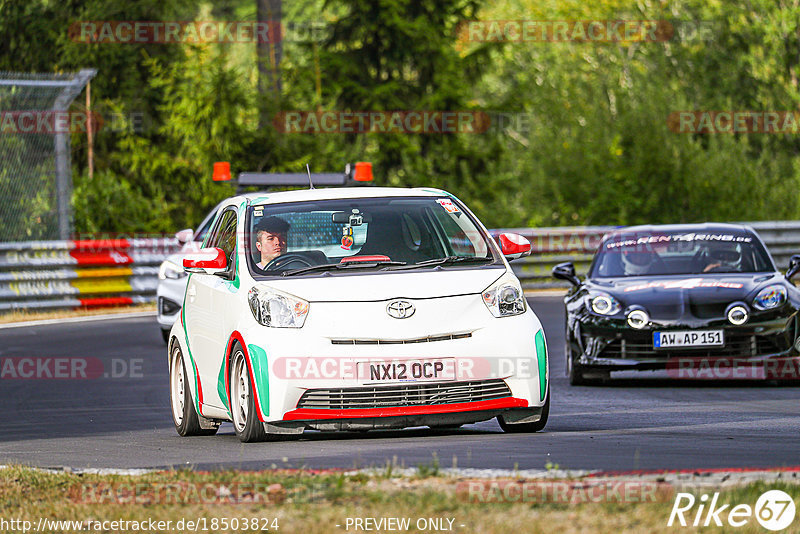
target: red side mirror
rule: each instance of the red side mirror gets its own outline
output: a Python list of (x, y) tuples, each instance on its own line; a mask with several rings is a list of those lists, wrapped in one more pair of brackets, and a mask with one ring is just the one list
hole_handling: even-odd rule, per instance
[(227, 259), (224, 251), (219, 248), (203, 248), (197, 253), (189, 255), (183, 259), (183, 267), (189, 269), (211, 269), (219, 271), (227, 269)]
[(531, 252), (531, 244), (526, 238), (518, 234), (510, 233), (502, 233), (499, 237), (502, 253), (509, 260), (514, 260), (529, 255)]

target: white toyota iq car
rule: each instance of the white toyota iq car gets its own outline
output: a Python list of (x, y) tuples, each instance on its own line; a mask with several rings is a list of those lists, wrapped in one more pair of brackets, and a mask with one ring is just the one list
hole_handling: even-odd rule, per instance
[(306, 430), (363, 430), (420, 426), (452, 428), (496, 417), (506, 432), (534, 432), (544, 428), (549, 414), (548, 359), (543, 327), (524, 299), (522, 288), (507, 261), (530, 254), (530, 244), (518, 234), (500, 234), (498, 245), (464, 203), (442, 190), (365, 187), (247, 194), (224, 201), (200, 251), (182, 260), (189, 276), (182, 310), (170, 333), (168, 346), (172, 415), (180, 436), (215, 434), (221, 422), (231, 421), (240, 441), (261, 441), (275, 434), (298, 434)]

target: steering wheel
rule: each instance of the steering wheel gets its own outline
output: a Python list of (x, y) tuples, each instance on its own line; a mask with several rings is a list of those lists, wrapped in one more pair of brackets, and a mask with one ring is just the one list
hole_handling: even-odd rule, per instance
[(702, 272), (707, 273), (712, 273), (731, 272), (729, 268), (724, 265), (720, 264), (711, 264)]
[(294, 253), (288, 253), (277, 257), (270, 261), (264, 268), (264, 270), (276, 270), (288, 268), (292, 263), (297, 263), (301, 265), (292, 268), (312, 267), (312, 263), (307, 258), (300, 254)]

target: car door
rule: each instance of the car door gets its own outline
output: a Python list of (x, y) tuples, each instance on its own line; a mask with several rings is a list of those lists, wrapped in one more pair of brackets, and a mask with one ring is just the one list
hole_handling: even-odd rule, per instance
[(237, 216), (235, 208), (230, 207), (222, 211), (206, 245), (207, 248), (222, 248), (228, 260), (228, 269), (225, 273), (213, 274), (194, 273), (188, 283), (186, 299), (187, 304), (186, 320), (191, 352), (200, 377), (203, 404), (224, 410), (218, 391), (218, 381), (227, 341), (223, 323), (220, 316), (223, 312), (219, 305), (219, 294), (230, 293), (226, 286), (236, 274), (236, 242)]

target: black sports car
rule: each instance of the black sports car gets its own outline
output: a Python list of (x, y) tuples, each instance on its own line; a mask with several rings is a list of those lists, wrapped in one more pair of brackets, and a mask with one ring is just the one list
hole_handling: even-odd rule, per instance
[[(574, 285), (565, 297), (567, 370), (572, 385), (609, 377), (610, 371), (630, 370), (681, 369), (697, 365), (716, 371), (734, 368), (741, 374), (740, 364), (778, 371), (777, 362), (791, 362), (795, 375), (800, 351), (800, 291), (789, 281), (800, 269), (800, 255), (793, 256), (785, 277), (778, 271), (772, 258), (756, 232), (747, 226), (724, 224), (637, 226), (616, 230), (604, 237), (594, 258), (586, 281), (579, 280), (571, 263), (562, 263), (553, 269), (552, 275)], [(727, 376), (720, 372), (708, 378)]]

